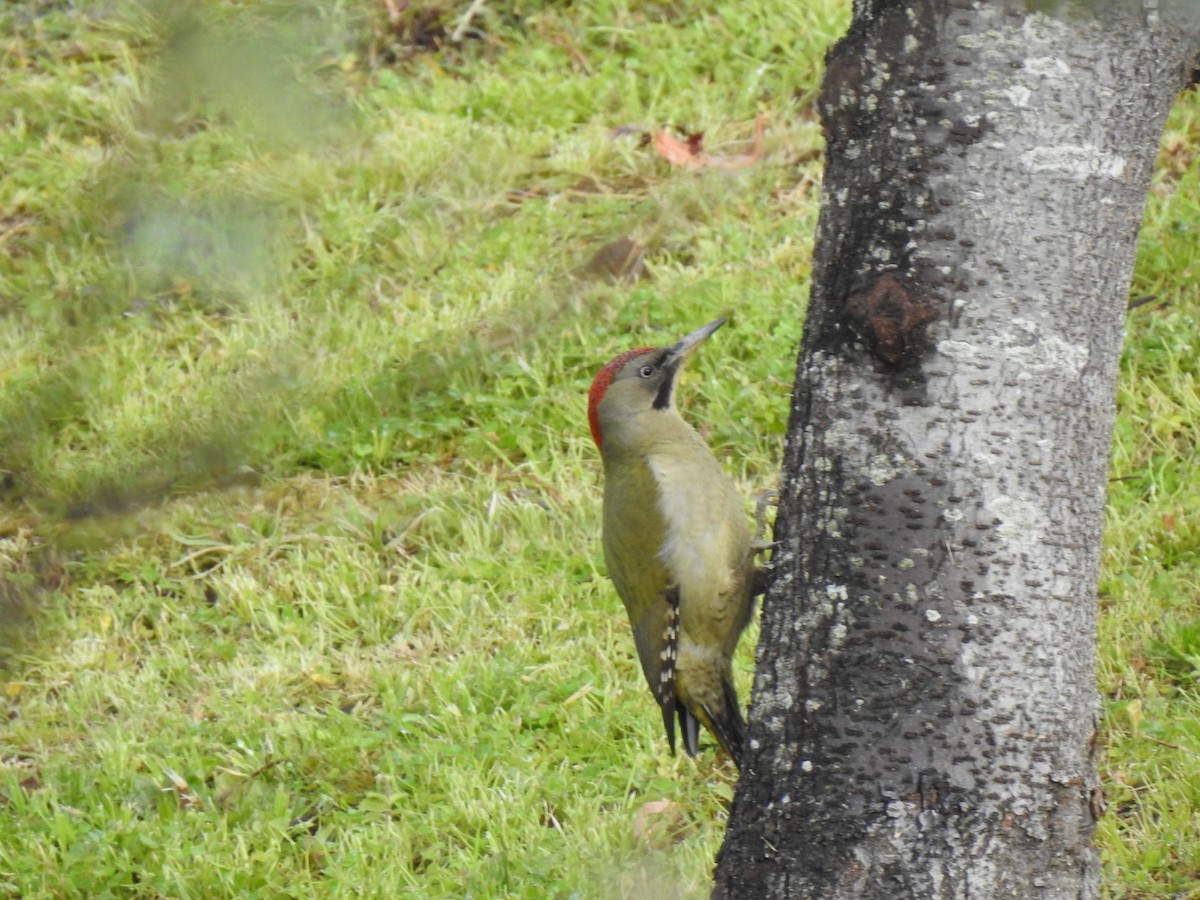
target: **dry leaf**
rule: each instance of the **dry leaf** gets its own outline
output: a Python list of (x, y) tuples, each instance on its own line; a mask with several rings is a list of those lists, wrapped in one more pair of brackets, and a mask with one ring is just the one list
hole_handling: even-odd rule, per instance
[(647, 247), (629, 238), (622, 238), (601, 247), (577, 273), (584, 276), (605, 277), (618, 281), (623, 280), (636, 281), (646, 276), (644, 260)]
[(695, 168), (703, 166), (699, 152), (693, 148), (699, 146), (699, 142), (693, 143), (691, 139), (687, 142), (681, 141), (666, 131), (659, 131), (653, 137), (653, 145), (658, 154), (674, 165)]
[(754, 143), (749, 153), (730, 156), (716, 156), (708, 155), (703, 152), (703, 133), (690, 134), (684, 142), (665, 131), (657, 132), (652, 139), (656, 152), (670, 163), (687, 168), (713, 168), (729, 170), (745, 167), (753, 164), (761, 158), (763, 148), (764, 118), (761, 114), (755, 121)]

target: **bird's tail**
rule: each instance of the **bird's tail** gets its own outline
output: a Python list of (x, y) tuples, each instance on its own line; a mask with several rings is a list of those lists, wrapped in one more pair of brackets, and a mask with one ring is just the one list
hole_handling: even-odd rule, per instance
[(692, 757), (697, 756), (700, 726), (706, 724), (740, 771), (745, 740), (746, 724), (741, 714), (736, 692), (729, 673), (719, 676), (720, 685), (719, 700), (700, 704), (700, 717), (677, 694), (677, 666), (679, 654), (680, 617), (678, 588), (672, 587), (664, 595), (671, 609), (664, 628), (660, 658), (660, 673), (657, 696), (661, 709), (664, 727), (672, 754), (676, 751), (675, 727), (677, 718), (685, 751)]
[[(746, 725), (741, 713), (735, 689), (731, 681), (727, 677), (722, 679), (722, 695), (719, 707), (714, 709), (708, 704), (704, 704), (703, 710), (709, 721), (709, 727), (722, 747), (731, 758), (739, 770), (742, 768), (743, 752), (745, 743)], [(687, 747), (689, 754), (694, 755), (694, 747)], [(684, 728), (685, 740), (689, 730)]]

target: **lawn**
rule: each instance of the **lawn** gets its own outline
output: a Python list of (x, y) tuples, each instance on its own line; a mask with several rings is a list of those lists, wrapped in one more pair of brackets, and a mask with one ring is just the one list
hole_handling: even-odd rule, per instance
[[(0, 704), (0, 897), (703, 897), (737, 774), (707, 746), (696, 760), (670, 757), (599, 549), (599, 465), (587, 428), (584, 399), (593, 371), (621, 349), (673, 340), (721, 314), (731, 318), (692, 362), (679, 399), (749, 496), (775, 483), (808, 282), (821, 179), (821, 136), (813, 105), (824, 53), (848, 20), (848, 3), (448, 2), (25, 2), (0, 6), (0, 614)], [(1151, 193), (1131, 298), (1154, 298), (1131, 310), (1121, 379), (1101, 595), (1105, 890), (1110, 897), (1200, 897), (1200, 180), (1200, 99), (1193, 90), (1173, 110)], [(663, 129), (743, 164), (694, 170), (672, 165), (655, 152), (652, 135)], [(754, 632), (738, 653), (743, 698), (749, 694)]]

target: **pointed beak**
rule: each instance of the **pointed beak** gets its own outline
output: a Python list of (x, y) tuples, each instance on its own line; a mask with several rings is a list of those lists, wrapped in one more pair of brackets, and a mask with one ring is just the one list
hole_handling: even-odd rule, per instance
[(670, 352), (664, 364), (673, 367), (680, 365), (688, 358), (697, 347), (726, 322), (726, 318), (721, 317), (693, 331), (670, 348)]

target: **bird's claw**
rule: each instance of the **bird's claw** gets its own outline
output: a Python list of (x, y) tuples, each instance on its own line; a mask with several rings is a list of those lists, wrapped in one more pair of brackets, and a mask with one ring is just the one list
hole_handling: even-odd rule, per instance
[(762, 540), (767, 526), (767, 509), (771, 506), (778, 506), (779, 490), (767, 489), (755, 495), (755, 515), (756, 527), (751, 547), (757, 553), (775, 546), (775, 542), (766, 541)]

